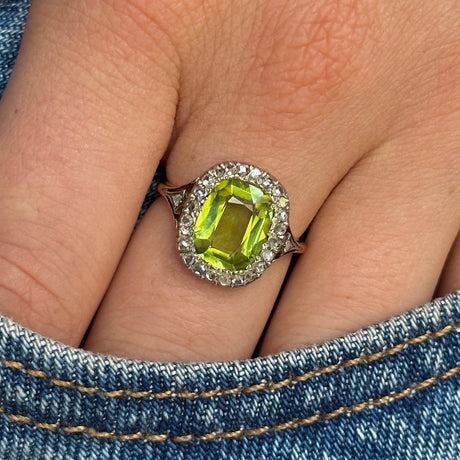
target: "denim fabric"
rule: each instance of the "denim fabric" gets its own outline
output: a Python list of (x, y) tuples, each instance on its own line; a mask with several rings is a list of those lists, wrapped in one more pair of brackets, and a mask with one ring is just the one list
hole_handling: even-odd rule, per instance
[(68, 347), (38, 335), (4, 318), (0, 318), (0, 458), (44, 460), (107, 459), (226, 459), (239, 460), (280, 459), (457, 460), (460, 456), (460, 291), (388, 321), (321, 345), (251, 360), (217, 363), (165, 363), (136, 361), (100, 355)]
[[(253, 360), (218, 363), (164, 363), (136, 361), (100, 355), (68, 347), (32, 332), (4, 317), (0, 317), (0, 460), (76, 460), (213, 459), (252, 460), (266, 459), (365, 460), (405, 459), (424, 460), (460, 460), (460, 291), (415, 309), (401, 316), (321, 345)], [(29, 4), (28, 0), (0, 0), (0, 90), (4, 88), (14, 62)], [(141, 210), (140, 217), (157, 194), (155, 177)]]
[(30, 4), (30, 0), (0, 0), (0, 95), (4, 90), (10, 75), (12, 67), (15, 61), (22, 36), (24, 25)]

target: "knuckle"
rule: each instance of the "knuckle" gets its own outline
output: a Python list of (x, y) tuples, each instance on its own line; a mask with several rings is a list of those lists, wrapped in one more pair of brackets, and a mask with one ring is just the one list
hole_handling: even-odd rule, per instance
[[(270, 133), (291, 131), (304, 133), (307, 120), (310, 125), (319, 123), (328, 103), (345, 98), (350, 87), (357, 87), (356, 79), (361, 79), (369, 71), (366, 66), (380, 29), (378, 11), (362, 0), (322, 0), (316, 3), (309, 0), (290, 2), (275, 0), (247, 4), (234, 0), (228, 10), (220, 12), (221, 26), (218, 32), (212, 29), (210, 41), (196, 61), (200, 64), (198, 75), (192, 85), (200, 88), (199, 97), (192, 101), (190, 108), (185, 104), (179, 107), (180, 120), (188, 121), (195, 117), (216, 121), (216, 107), (226, 106), (226, 111), (241, 113), (248, 130), (255, 129)], [(223, 120), (228, 127), (228, 117)]]
[(261, 84), (271, 92), (276, 85), (277, 93), (296, 94), (300, 91), (306, 91), (310, 97), (324, 97), (332, 92), (350, 77), (358, 64), (358, 56), (375, 22), (369, 10), (361, 0), (324, 0), (311, 10), (304, 2), (293, 2), (280, 12), (279, 2), (271, 2), (265, 11), (267, 19), (259, 37), (256, 64), (259, 71)]

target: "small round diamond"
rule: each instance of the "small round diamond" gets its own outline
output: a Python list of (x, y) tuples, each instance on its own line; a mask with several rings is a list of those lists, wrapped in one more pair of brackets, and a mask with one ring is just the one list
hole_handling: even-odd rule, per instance
[(281, 196), (278, 200), (278, 205), (283, 208), (287, 208), (289, 204), (289, 202), (287, 198), (283, 196)]
[(282, 222), (278, 222), (275, 226), (274, 228), (274, 232), (278, 235), (280, 235), (280, 236), (285, 234), (287, 227), (286, 223)]
[(180, 192), (182, 193), (179, 193), (172, 195), (173, 205), (174, 203), (175, 208), (179, 208), (182, 203), (183, 205), (184, 198), (185, 200), (184, 193), (185, 192)]
[(262, 185), (268, 190), (270, 190), (273, 185), (273, 180), (269, 177), (264, 177), (262, 181)]
[(286, 211), (281, 211), (278, 215), (280, 220), (286, 222), (287, 222), (288, 218), (288, 215)]
[(193, 254), (189, 253), (181, 253), (181, 255), (182, 259), (187, 266), (189, 266), (195, 262), (195, 257)]
[(256, 168), (254, 168), (251, 172), (249, 176), (251, 179), (255, 180), (259, 179), (262, 173), (260, 169)]
[(248, 172), (248, 166), (239, 164), (241, 165), (238, 166), (238, 175), (241, 176), (245, 176)]
[(219, 179), (221, 178), (225, 175), (226, 171), (226, 170), (225, 166), (219, 166), (213, 171), (215, 176)]
[(215, 271), (207, 269), (205, 272), (204, 277), (209, 280), (211, 281), (215, 281), (218, 277), (218, 275)]
[(205, 190), (201, 187), (197, 187), (194, 193), (198, 201), (201, 201), (204, 197), (205, 199), (206, 194)]
[(266, 249), (262, 251), (262, 256), (266, 263), (271, 263), (274, 258), (274, 254), (271, 250), (267, 249)]
[(191, 227), (194, 223), (193, 219), (190, 215), (186, 214), (182, 216), (181, 221), (181, 225), (187, 227)]
[(205, 277), (207, 271), (205, 266), (203, 263), (199, 262), (195, 262), (191, 267), (195, 274), (196, 274), (202, 277)]
[(279, 184), (275, 184), (271, 189), (272, 195), (276, 197), (281, 196), (282, 192), (281, 188)]
[(191, 245), (190, 240), (186, 239), (180, 239), (179, 242), (179, 249), (182, 250), (187, 250)]
[(251, 282), (257, 278), (258, 277), (256, 273), (252, 271), (249, 271), (245, 273), (244, 278), (244, 283), (247, 284)]
[(211, 176), (210, 174), (206, 174), (200, 181), (200, 182), (205, 189), (208, 189), (213, 186), (212, 185), (213, 181)]
[(276, 250), (279, 248), (280, 244), (280, 240), (274, 237), (270, 237), (267, 242), (267, 247), (272, 250)]
[(244, 283), (244, 276), (240, 273), (236, 273), (233, 277), (231, 281), (232, 286), (236, 287), (237, 286), (242, 286)]
[(231, 283), (231, 278), (229, 274), (225, 273), (222, 273), (218, 276), (217, 281), (223, 286), (229, 286)]
[(260, 276), (265, 270), (266, 268), (266, 266), (263, 260), (259, 260), (253, 264), (252, 268), (254, 272), (255, 273)]
[(239, 166), (234, 164), (231, 164), (227, 169), (227, 173), (231, 176), (238, 176), (239, 170)]

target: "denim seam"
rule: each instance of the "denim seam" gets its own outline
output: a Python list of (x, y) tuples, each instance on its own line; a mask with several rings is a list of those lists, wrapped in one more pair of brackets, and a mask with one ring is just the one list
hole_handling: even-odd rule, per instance
[(124, 389), (110, 391), (106, 391), (99, 388), (80, 385), (73, 381), (69, 381), (53, 378), (43, 371), (29, 368), (21, 362), (4, 359), (0, 359), (0, 363), (6, 367), (24, 371), (29, 375), (35, 378), (44, 379), (55, 386), (73, 389), (85, 394), (100, 394), (105, 397), (113, 398), (128, 397), (140, 399), (149, 398), (163, 399), (168, 398), (174, 398), (193, 399), (200, 398), (204, 399), (219, 396), (245, 394), (263, 390), (276, 390), (301, 382), (307, 381), (314, 377), (331, 373), (340, 369), (352, 367), (362, 363), (370, 363), (382, 358), (394, 355), (402, 351), (406, 346), (425, 342), (431, 339), (441, 338), (450, 332), (460, 327), (460, 323), (455, 322), (450, 324), (438, 331), (426, 333), (406, 340), (390, 348), (368, 355), (364, 355), (324, 367), (312, 370), (300, 375), (289, 377), (278, 382), (264, 382), (247, 386), (242, 386), (226, 389), (219, 388), (205, 391), (178, 391), (171, 389), (159, 392), (147, 391), (136, 391)]
[(409, 396), (416, 392), (427, 388), (440, 381), (446, 380), (460, 372), (460, 364), (441, 374), (436, 375), (409, 387), (399, 392), (394, 392), (377, 399), (372, 399), (349, 406), (342, 406), (335, 410), (324, 414), (315, 414), (305, 418), (296, 418), (289, 421), (273, 425), (268, 425), (256, 428), (243, 428), (233, 431), (217, 431), (201, 434), (175, 435), (167, 434), (153, 434), (142, 432), (137, 432), (128, 434), (99, 431), (92, 427), (86, 426), (67, 426), (56, 423), (39, 422), (28, 416), (7, 413), (4, 407), (0, 407), (0, 411), (13, 422), (32, 425), (36, 428), (52, 431), (60, 430), (68, 434), (74, 434), (83, 433), (93, 438), (112, 439), (123, 441), (143, 440), (150, 442), (161, 442), (170, 441), (176, 443), (184, 443), (194, 441), (208, 441), (218, 439), (223, 439), (249, 437), (306, 426), (318, 421), (327, 421), (346, 413), (360, 412), (368, 408), (378, 407)]

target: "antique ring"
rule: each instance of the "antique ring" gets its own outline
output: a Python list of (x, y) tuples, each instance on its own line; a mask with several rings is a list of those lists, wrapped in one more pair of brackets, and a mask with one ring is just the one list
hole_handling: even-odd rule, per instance
[(234, 287), (245, 285), (257, 279), (273, 261), (286, 254), (302, 252), (305, 244), (295, 241), (288, 224), (289, 208), (289, 199), (283, 186), (271, 175), (254, 166), (235, 162), (228, 162), (216, 165), (191, 183), (178, 187), (174, 187), (168, 184), (159, 184), (158, 190), (167, 200), (172, 210), (178, 231), (177, 245), (180, 255), (186, 266), (196, 274), (219, 285)]

